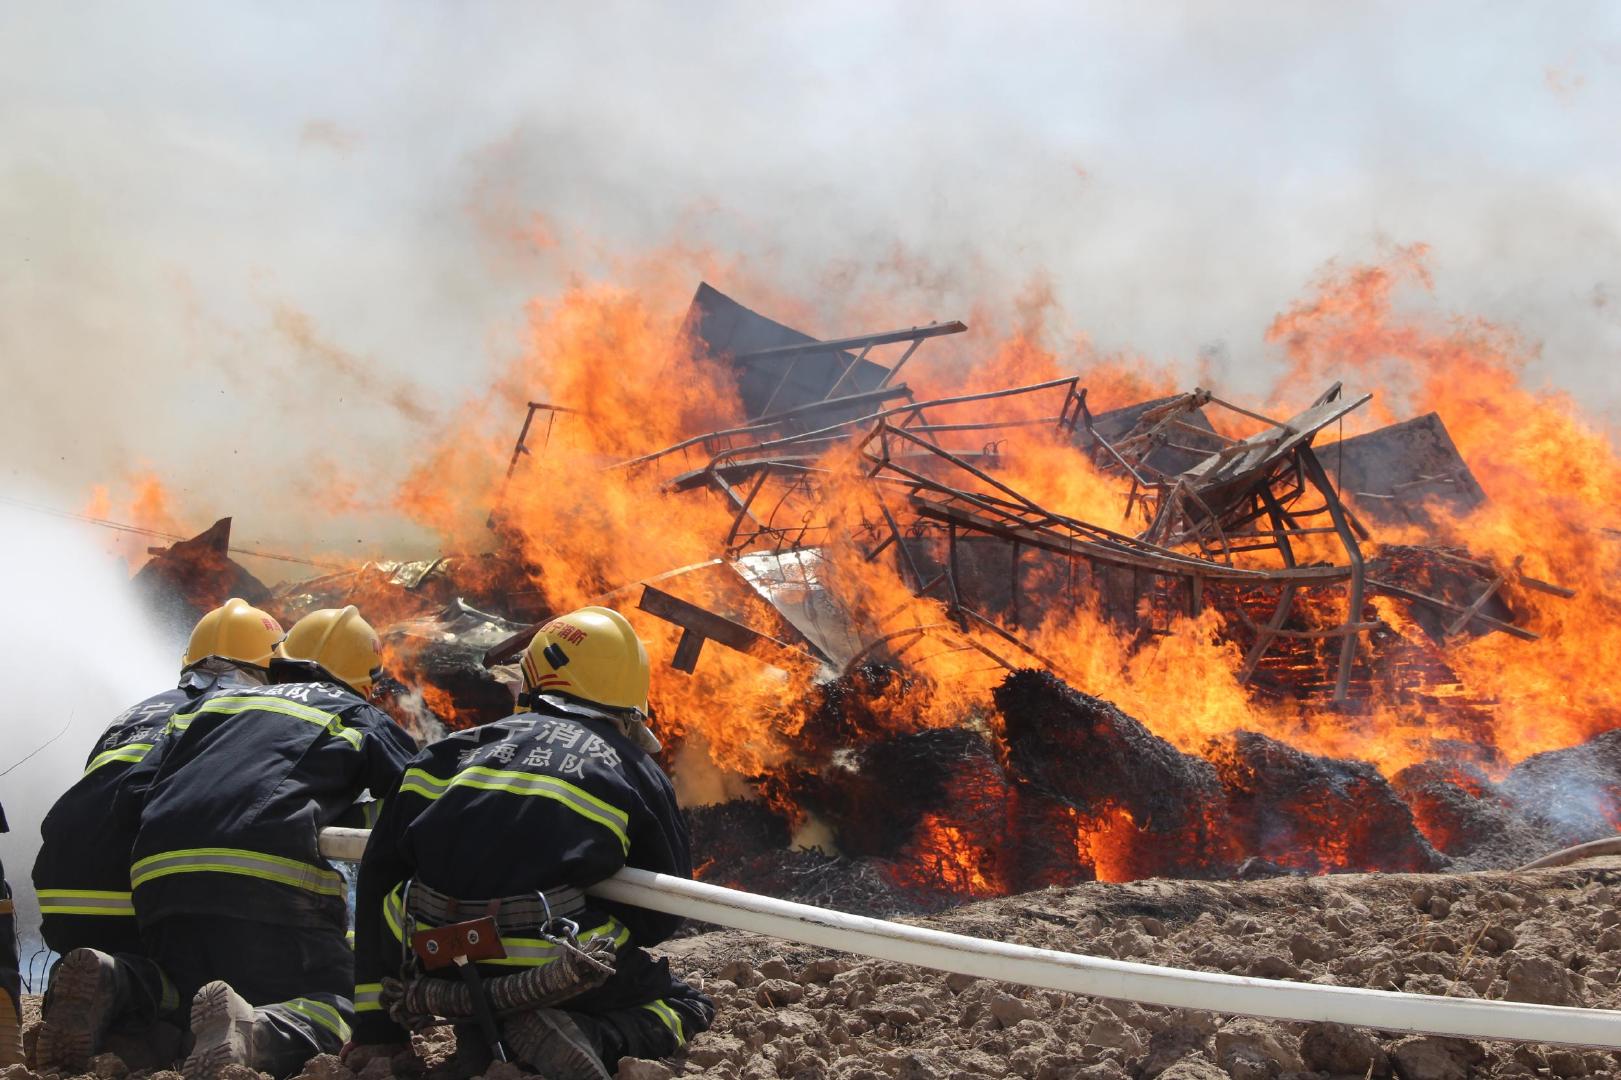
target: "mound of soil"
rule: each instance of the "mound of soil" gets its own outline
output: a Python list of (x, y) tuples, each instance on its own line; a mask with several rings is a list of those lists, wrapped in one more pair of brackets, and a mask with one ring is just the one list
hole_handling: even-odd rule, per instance
[[(933, 972), (726, 931), (679, 939), (660, 950), (685, 977), (701, 983), (720, 1005), (716, 1025), (671, 1061), (625, 1062), (618, 1075), (629, 1080), (697, 1076), (736, 1080), (953, 1080), (980, 1077), (1044, 1080), (1212, 1080), (1333, 1080), (1390, 1076), (1404, 1080), (1621, 1075), (1621, 1054), (1368, 1031), (1324, 1023), (1282, 1023), (1100, 1000)], [(1621, 1007), (1621, 858), (1604, 858), (1553, 870), (1445, 875), (1355, 875), (1234, 882), (1148, 880), (1118, 885), (1091, 883), (983, 902), (917, 922), (958, 933), (1141, 962), (1297, 981), (1603, 1008)], [(302, 1080), (416, 1080), (448, 1080), (449, 1033), (418, 1036), (417, 1055), (367, 1063), (358, 1074), (328, 1057), (311, 1062)], [(176, 1080), (107, 1055), (93, 1073), (104, 1080)], [(494, 1066), (488, 1080), (516, 1080), (515, 1066)], [(35, 1080), (36, 1074), (16, 1066), (2, 1080)]]

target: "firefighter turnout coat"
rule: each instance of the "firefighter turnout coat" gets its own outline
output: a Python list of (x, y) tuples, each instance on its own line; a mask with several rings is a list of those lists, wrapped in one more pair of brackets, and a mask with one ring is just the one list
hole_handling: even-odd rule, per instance
[(31, 873), (42, 913), (42, 936), (59, 955), (82, 946), (113, 952), (139, 951), (140, 943), (131, 896), (130, 865), (146, 771), (135, 770), (160, 742), (171, 719), (212, 690), (256, 686), (258, 682), (235, 668), (223, 665), (213, 668), (194, 667), (183, 672), (178, 686), (149, 697), (119, 715), (90, 750), (82, 776), (58, 799), (41, 823), (42, 842)]
[[(402, 906), (408, 880), (460, 901), (490, 900), (591, 885), (627, 866), (691, 878), (690, 840), (670, 780), (648, 755), (629, 741), (613, 721), (588, 705), (548, 694), (531, 711), (455, 734), (428, 747), (410, 764), (397, 796), (385, 807), (368, 843), (360, 873), (356, 915), (356, 1043), (395, 1043), (407, 1037), (379, 1005), (382, 978), (402, 976), (402, 941), (412, 925)], [(606, 934), (618, 946), (618, 970), (608, 983), (561, 1006), (574, 1012), (644, 1011), (669, 1030), (677, 1045), (708, 1026), (714, 1006), (637, 948), (666, 940), (681, 925), (681, 918), (587, 897), (585, 910), (569, 915), (578, 924), (580, 941)], [(489, 974), (511, 974), (518, 966), (548, 964), (557, 954), (557, 946), (536, 932), (501, 935), (507, 959), (490, 962)]]
[(175, 915), (206, 914), (291, 926), (328, 925), (341, 937), (347, 925), (346, 887), (341, 876), (318, 852), (319, 830), (338, 822), (366, 790), (379, 801), (393, 795), (416, 744), (391, 718), (345, 686), (331, 681), (288, 681), (318, 670), (307, 665), (271, 660), (272, 685), (223, 691), (208, 695), (174, 716), (160, 754), (140, 766), (152, 772), (136, 835), (130, 877), (138, 920), (144, 926)]

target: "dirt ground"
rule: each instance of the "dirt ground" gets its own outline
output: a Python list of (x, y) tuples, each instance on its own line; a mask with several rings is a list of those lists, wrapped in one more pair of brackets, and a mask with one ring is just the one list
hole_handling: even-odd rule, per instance
[[(684, 976), (701, 984), (720, 1006), (716, 1024), (671, 1062), (626, 1062), (619, 1075), (627, 1080), (701, 1076), (738, 1080), (1027, 1078), (1045, 1080), (1348, 1078), (1621, 1077), (1621, 1054), (1384, 1033), (1322, 1024), (1279, 1023), (1111, 1002), (931, 972), (728, 931), (682, 938), (661, 951)], [(1621, 1007), (1621, 859), (1608, 858), (1557, 870), (1446, 875), (1359, 875), (1238, 882), (1143, 881), (1119, 885), (1089, 884), (978, 903), (918, 922), (952, 932), (1149, 963), (1309, 982), (1607, 1008)], [(413, 1077), (429, 1065), (429, 1080), (441, 1080), (449, 1035), (418, 1036), (421, 1058), (371, 1062), (358, 1080)], [(306, 1080), (356, 1080), (335, 1058), (311, 1062)], [(103, 1080), (124, 1080), (126, 1063), (104, 1057), (94, 1073)], [(17, 1066), (0, 1080), (31, 1080), (35, 1075)], [(495, 1066), (489, 1080), (511, 1080), (512, 1066)]]

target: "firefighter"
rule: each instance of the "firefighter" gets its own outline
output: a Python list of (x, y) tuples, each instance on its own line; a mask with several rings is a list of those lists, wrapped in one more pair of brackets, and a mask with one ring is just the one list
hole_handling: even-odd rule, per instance
[[(514, 1056), (552, 1080), (603, 1080), (623, 1058), (668, 1056), (712, 1022), (714, 1004), (640, 949), (664, 941), (680, 926), (680, 918), (585, 897), (580, 890), (628, 866), (691, 878), (690, 840), (669, 779), (649, 755), (660, 747), (646, 725), (650, 668), (644, 648), (624, 616), (606, 608), (588, 607), (549, 622), (537, 633), (521, 660), (525, 688), (517, 715), (440, 740), (417, 756), (370, 838), (359, 875), (356, 917), (356, 1025), (349, 1061), (403, 1049), (407, 1033), (388, 1011), (398, 978), (415, 989), (445, 989), (455, 970), (419, 975), (404, 951), (413, 930), (494, 915), (507, 956), (477, 967), (489, 978), (553, 971), (574, 923), (580, 944), (592, 943), (614, 963), (611, 978), (550, 1008), (524, 1007), (500, 1020), (500, 1040)], [(463, 1064), (480, 1072), (468, 1051), (478, 1029), (469, 1024), (457, 1027)]]
[[(11, 891), (4, 878), (3, 865), (0, 865), (0, 1069), (23, 1063), (21, 1040), (21, 978), (15, 926), (15, 911)], [(3, 807), (0, 807), (0, 834), (8, 831)]]
[(130, 896), (129, 871), (135, 824), (131, 809), (139, 810), (139, 793), (127, 789), (131, 768), (150, 753), (173, 715), (213, 689), (264, 685), (272, 651), (284, 633), (274, 618), (236, 597), (199, 619), (182, 656), (179, 684), (138, 703), (120, 715), (90, 749), (82, 777), (59, 798), (41, 824), (42, 844), (33, 867), (33, 880), (40, 903), (43, 940), (62, 956), (85, 946), (109, 953), (140, 953), (141, 945)]
[[(171, 717), (215, 689), (264, 685), (272, 651), (284, 633), (274, 618), (237, 597), (201, 617), (182, 655), (179, 684), (138, 703), (120, 715), (89, 750), (83, 775), (56, 801), (41, 825), (42, 844), (31, 873), (42, 912), (41, 934), (49, 948), (64, 957), (81, 948), (113, 955), (139, 956), (143, 951), (130, 894), (129, 871), (141, 794), (139, 779), (150, 771), (133, 769), (155, 750)], [(97, 1050), (107, 1026), (119, 1019), (96, 1010), (96, 967), (80, 962), (55, 967), (47, 999), (42, 1053), (43, 1059), (82, 1069)]]
[(82, 949), (63, 959), (64, 971), (96, 987), (88, 998), (112, 1013), (158, 999), (158, 1013), (189, 1023), (193, 1043), (182, 1069), (188, 1080), (207, 1080), (234, 1063), (282, 1077), (297, 1073), (312, 1055), (339, 1050), (347, 1038), (353, 973), (343, 879), (318, 852), (319, 829), (336, 823), (367, 790), (378, 800), (392, 795), (416, 747), (408, 735), (366, 699), (379, 668), (380, 639), (354, 607), (316, 611), (296, 622), (269, 662), (270, 686), (218, 690), (173, 717), (160, 755), (134, 770), (149, 772), (130, 864), (133, 907), (149, 961), (133, 962)]

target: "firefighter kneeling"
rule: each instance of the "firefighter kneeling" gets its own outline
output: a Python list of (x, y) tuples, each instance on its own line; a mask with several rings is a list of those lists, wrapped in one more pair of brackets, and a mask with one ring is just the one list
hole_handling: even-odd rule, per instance
[[(604, 1080), (623, 1057), (666, 1057), (709, 1026), (715, 1010), (709, 998), (670, 975), (667, 961), (654, 962), (639, 946), (657, 945), (679, 928), (680, 918), (587, 897), (580, 891), (628, 866), (691, 878), (689, 838), (668, 778), (648, 754), (659, 746), (645, 724), (649, 679), (647, 655), (629, 623), (615, 611), (592, 606), (554, 620), (540, 629), (523, 657), (523, 713), (454, 735), (427, 748), (412, 762), (371, 836), (360, 871), (356, 919), (355, 1051), (391, 1052), (404, 1048), (407, 1025), (422, 1025), (434, 1014), (456, 1020), (460, 1056), (469, 1076), (482, 1070), (491, 1053), (507, 1052), (552, 1080)], [(428, 968), (411, 949), (413, 937), (481, 919), (494, 921), (504, 956), (474, 960), (481, 978), (464, 985), (456, 966)], [(493, 1048), (472, 1020), (487, 1007), (485, 1031), (499, 1031)]]
[(129, 790), (143, 793), (129, 863), (130, 900), (145, 955), (112, 955), (81, 947), (64, 957), (53, 979), (46, 1022), (78, 1061), (91, 1055), (114, 1021), (140, 1027), (161, 1020), (190, 1028), (193, 1043), (181, 1069), (186, 1080), (214, 1080), (231, 1065), (245, 1065), (279, 1078), (294, 1075), (316, 1054), (339, 1051), (347, 1038), (354, 962), (347, 941), (344, 879), (318, 855), (318, 832), (353, 813), (363, 792), (390, 798), (416, 748), (412, 738), (366, 699), (380, 664), (380, 641), (353, 606), (309, 613), (293, 626), (268, 662), (269, 684), (216, 689), (173, 715), (164, 734), (124, 777)]

